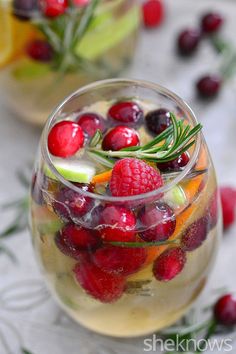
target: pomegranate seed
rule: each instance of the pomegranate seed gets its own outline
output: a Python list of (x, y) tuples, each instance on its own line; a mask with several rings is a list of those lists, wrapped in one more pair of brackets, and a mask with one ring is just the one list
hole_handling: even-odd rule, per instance
[(37, 39), (29, 43), (26, 49), (28, 55), (33, 59), (37, 61), (44, 62), (49, 62), (52, 60), (54, 53), (53, 54), (53, 49), (49, 43), (43, 40), (41, 40)]
[(222, 83), (222, 79), (217, 75), (206, 75), (208, 76), (204, 76), (198, 80), (196, 84), (196, 88), (198, 93), (201, 98), (214, 98), (219, 92), (221, 88)]
[(154, 263), (153, 268), (153, 273), (156, 279), (160, 281), (169, 281), (176, 277), (183, 269), (186, 262), (186, 255), (184, 251), (180, 248), (172, 248), (168, 250), (167, 250), (158, 257)]
[(222, 27), (223, 21), (223, 17), (218, 13), (207, 13), (202, 17), (201, 24), (202, 31), (207, 34), (211, 34), (216, 32)]
[(178, 39), (178, 49), (180, 54), (183, 55), (190, 55), (196, 52), (197, 48), (198, 48), (201, 37), (201, 34), (199, 30), (197, 29), (186, 29), (179, 34)]
[[(52, 205), (55, 212), (63, 221), (68, 221), (74, 218), (78, 218), (84, 215), (92, 208), (94, 203), (92, 199), (69, 188), (64, 186), (58, 192), (55, 196)], [(75, 185), (86, 191), (92, 192), (92, 190), (90, 186), (77, 183)]]
[(143, 117), (143, 112), (142, 110), (137, 103), (131, 101), (127, 101), (125, 102), (122, 101), (115, 104), (109, 109), (108, 114), (108, 118), (124, 123), (136, 123), (142, 119)]
[(83, 132), (81, 128), (77, 123), (70, 121), (61, 121), (53, 126), (48, 136), (48, 147), (49, 151), (52, 155), (65, 158), (73, 155), (83, 146), (84, 142), (84, 137)]
[(182, 169), (188, 164), (190, 158), (188, 153), (187, 152), (183, 152), (179, 157), (174, 160), (167, 162), (161, 163), (157, 163), (157, 166), (159, 170), (164, 172), (167, 171), (178, 171)]
[(104, 271), (109, 273), (116, 274), (120, 274), (126, 276), (134, 273), (140, 269), (143, 265), (147, 257), (147, 253), (146, 249), (142, 248), (115, 247), (111, 246), (106, 246), (99, 249), (94, 253), (92, 257), (92, 261), (100, 268)]
[(175, 215), (173, 211), (167, 204), (159, 202), (155, 205), (149, 205), (142, 210), (139, 216), (142, 224), (148, 229), (140, 233), (140, 237), (144, 240), (148, 242), (155, 241), (163, 241), (168, 239), (174, 232), (176, 224), (176, 220)]
[(189, 252), (194, 250), (201, 246), (207, 237), (208, 232), (210, 228), (210, 222), (208, 218), (206, 217), (202, 217), (196, 221), (191, 224), (184, 233), (182, 237), (182, 247), (184, 250)]
[(214, 307), (214, 315), (217, 322), (225, 326), (231, 326), (236, 325), (236, 298), (231, 294), (227, 294), (223, 296), (216, 302), (216, 303)]
[(223, 221), (224, 229), (230, 228), (229, 227), (233, 224), (235, 220), (236, 202), (236, 189), (235, 189), (231, 187), (221, 187), (220, 190), (221, 203), (222, 207), (223, 217)]
[(143, 14), (143, 19), (145, 27), (149, 28), (153, 28), (159, 26), (162, 22), (164, 18), (164, 8), (163, 1), (159, 0), (146, 0), (143, 4), (142, 8)]
[(98, 267), (96, 265), (85, 260), (85, 261), (78, 263), (73, 270), (77, 281), (80, 285), (89, 295), (103, 303), (111, 303), (117, 301), (122, 295), (125, 289), (125, 279), (123, 276), (115, 274), (109, 274), (103, 271)]
[(135, 241), (135, 233), (136, 219), (134, 214), (132, 211), (120, 206), (106, 205), (101, 212), (99, 224), (103, 226), (99, 230), (102, 239), (106, 241), (122, 241), (124, 242)]
[(124, 126), (117, 126), (109, 131), (105, 136), (103, 140), (102, 145), (103, 150), (111, 150), (115, 151), (128, 147), (135, 146), (139, 145), (140, 142), (138, 134), (133, 128), (131, 128)]
[(91, 137), (95, 134), (97, 130), (100, 130), (102, 132), (106, 131), (105, 130), (105, 122), (102, 116), (99, 115), (95, 113), (83, 113), (78, 117), (77, 122), (81, 127), (84, 132), (90, 137)]
[(56, 17), (60, 15), (64, 14), (68, 7), (68, 1), (66, 0), (39, 0), (40, 9), (46, 17)]
[(172, 124), (171, 118), (170, 117), (170, 113), (168, 110), (164, 109), (161, 108), (154, 111), (149, 112), (146, 116), (146, 119), (145, 119), (148, 130), (153, 133), (156, 135), (160, 134), (162, 132)]

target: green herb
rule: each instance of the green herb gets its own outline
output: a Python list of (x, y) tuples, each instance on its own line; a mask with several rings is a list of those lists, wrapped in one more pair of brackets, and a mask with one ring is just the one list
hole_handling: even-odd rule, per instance
[(115, 242), (117, 241), (111, 242), (107, 242), (108, 244), (120, 247), (126, 247), (135, 248), (146, 247), (161, 246), (175, 244), (175, 245), (180, 243), (180, 241), (176, 239), (176, 240), (163, 241), (153, 242)]
[[(141, 159), (148, 161), (157, 162), (167, 162), (176, 159), (180, 155), (191, 147), (195, 142), (194, 137), (201, 131), (202, 127), (200, 123), (191, 129), (190, 125), (184, 125), (184, 121), (180, 120), (178, 122), (176, 116), (172, 113), (170, 113), (172, 124), (164, 131), (144, 146), (138, 146), (125, 148), (118, 151), (105, 151), (98, 147), (90, 146), (88, 149), (90, 156), (93, 154), (104, 158), (104, 162), (111, 163), (111, 158), (120, 158), (131, 157)], [(92, 141), (95, 140), (93, 136)]]
[(27, 349), (23, 348), (21, 348), (21, 350), (22, 354), (34, 354), (32, 352)]

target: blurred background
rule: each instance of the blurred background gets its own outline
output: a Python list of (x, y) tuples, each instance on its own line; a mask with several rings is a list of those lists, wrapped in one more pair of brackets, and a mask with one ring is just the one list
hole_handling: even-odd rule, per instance
[[(161, 0), (148, 5), (148, 1), (122, 0), (100, 1), (95, 18), (91, 16), (93, 8), (86, 12), (89, 0), (73, 0), (75, 9), (65, 19), (61, 18), (67, 5), (62, 0), (56, 8), (50, 0), (38, 3), (31, 0), (14, 0), (13, 4), (6, 0), (0, 0), (0, 160), (1, 164), (0, 183), (1, 224), (0, 231), (0, 353), (58, 354), (67, 353), (88, 354), (143, 353), (142, 340), (115, 340), (92, 334), (74, 323), (59, 309), (47, 293), (35, 262), (27, 229), (27, 206), (24, 202), (27, 191), (27, 186), (42, 127), (54, 107), (68, 94), (79, 87), (94, 80), (117, 76), (148, 80), (162, 85), (176, 93), (188, 103), (203, 126), (203, 131), (213, 158), (220, 185), (235, 188), (236, 166), (235, 161), (236, 141), (235, 137), (236, 127), (235, 79), (236, 57), (235, 23), (236, 3), (232, 0)], [(199, 302), (199, 306), (205, 303), (211, 291), (220, 286), (236, 290), (234, 248), (236, 248), (235, 225), (231, 226), (224, 238), (211, 281)], [(219, 14), (209, 32), (202, 36), (198, 33), (203, 16), (210, 12)], [(71, 32), (71, 23), (77, 31)]]

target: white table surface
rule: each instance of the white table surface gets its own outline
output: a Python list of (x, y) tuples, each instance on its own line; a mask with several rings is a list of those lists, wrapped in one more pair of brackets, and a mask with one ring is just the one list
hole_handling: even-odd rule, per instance
[[(197, 23), (197, 15), (213, 8), (219, 9), (227, 18), (225, 33), (236, 44), (235, 34), (236, 28), (235, 18), (236, 12), (236, 2), (228, 0), (166, 0), (168, 15), (164, 26), (156, 30), (150, 31), (143, 31), (135, 60), (132, 66), (124, 76), (149, 80), (162, 84), (183, 97), (191, 106), (204, 126), (204, 131), (216, 168), (220, 184), (230, 184), (236, 186), (236, 165), (235, 161), (236, 141), (236, 103), (235, 99), (236, 91), (231, 83), (224, 89), (218, 100), (206, 105), (200, 102), (194, 97), (193, 82), (201, 74), (209, 71), (215, 61), (215, 55), (205, 43), (201, 48), (197, 56), (190, 60), (182, 60), (176, 57), (174, 49), (174, 39), (178, 30), (190, 25)], [(4, 255), (0, 254), (0, 354), (8, 353), (2, 344), (3, 339), (9, 347), (9, 353), (20, 354), (20, 345), (27, 347), (34, 354), (121, 354), (143, 353), (143, 339), (120, 340), (103, 337), (87, 331), (68, 318), (58, 307), (49, 295), (43, 291), (44, 285), (33, 255), (29, 232), (25, 231), (5, 241), (6, 245), (15, 252), (20, 263), (15, 265)], [(28, 162), (33, 160), (39, 137), (38, 130), (19, 121), (3, 108), (0, 94), (0, 202), (20, 197), (24, 192), (15, 175), (17, 169), (22, 169)], [(200, 306), (208, 302), (208, 295), (214, 289), (225, 286), (232, 290), (236, 289), (235, 271), (236, 267), (236, 227), (233, 227), (224, 238), (211, 279), (199, 301)], [(2, 291), (9, 285), (21, 292), (30, 294), (30, 298), (22, 299), (18, 294), (15, 304), (11, 303), (10, 309), (2, 300)], [(1, 216), (0, 231), (10, 222), (12, 215), (1, 210)]]

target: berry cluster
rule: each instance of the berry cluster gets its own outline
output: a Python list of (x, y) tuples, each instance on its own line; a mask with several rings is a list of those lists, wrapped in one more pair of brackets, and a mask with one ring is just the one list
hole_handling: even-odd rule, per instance
[[(219, 13), (215, 12), (211, 12), (204, 15), (201, 19), (200, 24), (200, 28), (189, 28), (184, 30), (178, 35), (177, 42), (177, 48), (179, 53), (183, 56), (189, 56), (194, 54), (197, 50), (200, 44), (199, 42), (205, 38), (212, 38), (212, 36), (219, 32), (224, 22), (223, 18)], [(214, 98), (219, 92), (221, 88), (223, 81), (223, 77), (218, 74), (209, 74), (200, 78), (196, 83), (196, 89), (199, 97), (204, 98)]]

